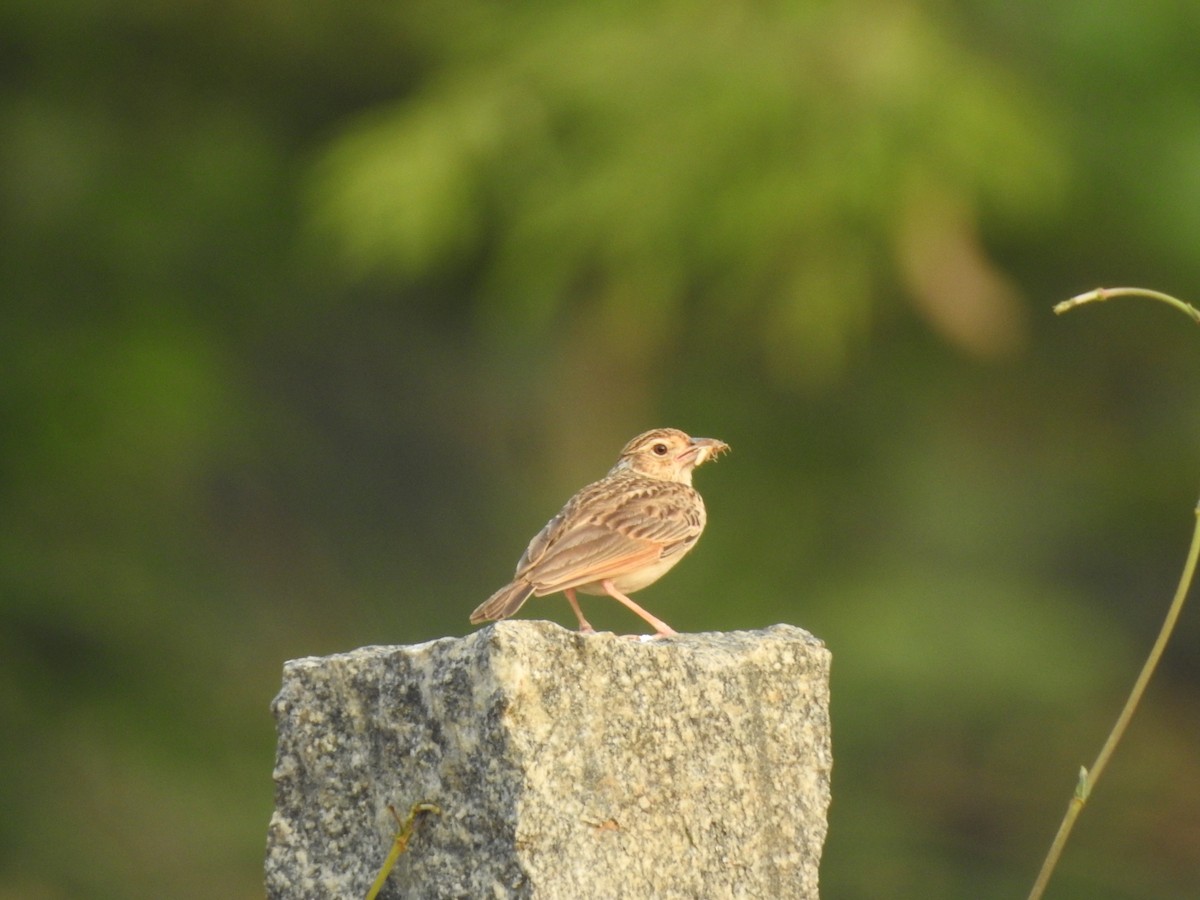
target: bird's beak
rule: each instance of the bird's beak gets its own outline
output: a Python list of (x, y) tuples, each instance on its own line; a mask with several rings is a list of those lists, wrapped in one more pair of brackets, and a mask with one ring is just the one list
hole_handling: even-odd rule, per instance
[(729, 450), (729, 446), (725, 442), (714, 438), (694, 437), (690, 439), (688, 447), (680, 453), (677, 459), (682, 462), (691, 458), (693, 467), (697, 467), (720, 454)]

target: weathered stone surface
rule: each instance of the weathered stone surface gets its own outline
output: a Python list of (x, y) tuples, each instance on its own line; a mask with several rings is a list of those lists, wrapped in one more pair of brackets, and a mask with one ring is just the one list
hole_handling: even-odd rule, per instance
[(443, 814), (423, 816), (381, 896), (391, 898), (817, 898), (817, 869), (826, 828), (831, 758), (828, 706), (829, 652), (802, 629), (782, 625), (761, 631), (686, 635), (645, 643), (608, 634), (582, 635), (545, 622), (506, 620), (471, 634), (409, 647), (368, 647), (343, 655), (289, 661), (274, 709), (278, 727), (276, 808), (269, 830), (266, 876), (269, 898), (363, 898), (391, 847), (396, 828), (386, 808), (392, 803), (402, 815), (417, 801), (436, 802)]

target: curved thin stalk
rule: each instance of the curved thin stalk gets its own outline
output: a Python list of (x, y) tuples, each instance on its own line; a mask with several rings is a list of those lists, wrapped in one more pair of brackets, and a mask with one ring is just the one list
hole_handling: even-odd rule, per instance
[(1029, 895), (1029, 900), (1041, 898), (1076, 820), (1108, 763), (1111, 756), (1127, 727), (1156, 668), (1175, 625), (1191, 585), (1200, 552), (1200, 505), (1196, 509), (1197, 520), (1191, 545), (1180, 582), (1157, 639), (1113, 728), (1090, 770), (1082, 767), (1075, 791), (1036, 881)]
[(1098, 288), (1057, 304), (1054, 308), (1055, 314), (1062, 314), (1076, 307), (1089, 302), (1105, 300), (1116, 297), (1140, 297), (1157, 300), (1169, 304), (1182, 312), (1200, 325), (1200, 311), (1189, 304), (1162, 292), (1133, 287), (1120, 287), (1118, 288)]
[[(1100, 778), (1127, 727), (1162, 656), (1191, 586), (1200, 553), (1200, 504), (1195, 508), (1196, 520), (1191, 544), (1179, 584), (1158, 636), (1125, 704), (1115, 724), (1090, 770), (1081, 767), (1075, 791), (1029, 896), (1029, 900), (1040, 900), (1061, 855), (1075, 822)], [(1060, 303), (1054, 307), (1055, 313), (1061, 314), (1085, 303), (1124, 296), (1149, 298), (1169, 304), (1200, 324), (1200, 312), (1190, 305), (1164, 293), (1140, 288), (1099, 288)]]

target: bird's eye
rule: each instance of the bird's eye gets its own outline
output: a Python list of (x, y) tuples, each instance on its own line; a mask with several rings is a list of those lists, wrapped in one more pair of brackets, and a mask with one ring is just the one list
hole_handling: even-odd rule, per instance
[(669, 449), (666, 443), (659, 442), (654, 445), (652, 449), (655, 454), (659, 456), (665, 456), (668, 452)]

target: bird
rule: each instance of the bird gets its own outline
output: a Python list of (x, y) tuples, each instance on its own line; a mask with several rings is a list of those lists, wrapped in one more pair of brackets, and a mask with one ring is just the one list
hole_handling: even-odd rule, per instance
[(579, 606), (575, 592), (613, 597), (655, 628), (656, 638), (678, 633), (627, 596), (657, 581), (695, 546), (706, 524), (706, 506), (692, 483), (693, 469), (729, 450), (727, 443), (714, 438), (692, 437), (677, 428), (659, 428), (642, 433), (628, 442), (607, 475), (579, 490), (531, 541), (517, 563), (512, 581), (491, 596), (469, 616), (472, 624), (507, 618), (516, 613), (529, 597), (563, 592), (578, 620), (580, 633), (595, 632)]

